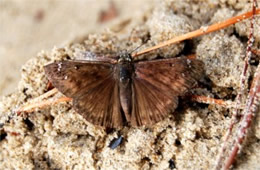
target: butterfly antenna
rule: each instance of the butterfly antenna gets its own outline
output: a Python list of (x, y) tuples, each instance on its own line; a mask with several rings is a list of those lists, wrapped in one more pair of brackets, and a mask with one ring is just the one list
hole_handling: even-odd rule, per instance
[(129, 53), (131, 54), (136, 51), (146, 43), (144, 43), (142, 44), (131, 51)]

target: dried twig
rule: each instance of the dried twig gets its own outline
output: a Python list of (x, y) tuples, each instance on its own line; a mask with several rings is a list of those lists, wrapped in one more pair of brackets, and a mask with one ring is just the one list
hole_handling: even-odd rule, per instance
[[(250, 34), (248, 40), (246, 52), (246, 56), (244, 60), (244, 66), (242, 75), (240, 81), (240, 86), (241, 88), (237, 96), (236, 101), (236, 108), (233, 114), (231, 119), (231, 123), (227, 132), (224, 138), (224, 143), (222, 147), (221, 148), (217, 161), (215, 169), (219, 169), (222, 167), (222, 163), (224, 158), (226, 155), (225, 153), (228, 146), (228, 141), (230, 137), (234, 126), (237, 121), (237, 115), (238, 115), (241, 104), (241, 101), (242, 95), (245, 90), (245, 84), (247, 84), (247, 81), (248, 79), (246, 75), (248, 71), (249, 63), (250, 60), (252, 56), (251, 50), (253, 45), (254, 39), (253, 35), (254, 31), (254, 21), (256, 13), (256, 0), (254, 0), (253, 2), (252, 13), (252, 17), (251, 21)], [(230, 159), (229, 163), (226, 164), (225, 169), (227, 169), (231, 166), (233, 161), (234, 161), (235, 157), (231, 155), (229, 158)], [(249, 93), (249, 98), (252, 97), (252, 92)], [(249, 109), (251, 108), (245, 108), (244, 111)], [(251, 90), (253, 86), (254, 85), (252, 85)], [(242, 122), (243, 124), (243, 119)]]
[(239, 125), (239, 129), (238, 129), (236, 137), (237, 137), (233, 142), (230, 156), (229, 156), (227, 161), (226, 161), (224, 169), (228, 169), (232, 164), (233, 163), (238, 152), (241, 147), (241, 145), (245, 138), (254, 116), (257, 111), (258, 107), (260, 103), (259, 101), (260, 95), (260, 65), (258, 65), (256, 72), (254, 76), (254, 79), (250, 89), (249, 95), (246, 103), (246, 107), (243, 111), (243, 116), (242, 120)]

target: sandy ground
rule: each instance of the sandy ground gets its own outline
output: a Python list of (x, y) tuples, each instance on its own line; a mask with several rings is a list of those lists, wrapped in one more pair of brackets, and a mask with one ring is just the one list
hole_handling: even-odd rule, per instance
[[(128, 3), (120, 1), (115, 1), (115, 5), (119, 7), (119, 16), (109, 23), (97, 23), (100, 10), (109, 8), (109, 2), (98, 4), (81, 1), (72, 2), (68, 1), (46, 1), (39, 6), (28, 2), (22, 4), (17, 1), (1, 1), (1, 22), (5, 23), (1, 28), (1, 60), (4, 64), (0, 69), (7, 74), (1, 78), (1, 94), (13, 93), (3, 98), (0, 104), (0, 121), (6, 123), (1, 125), (0, 158), (0, 169), (213, 169), (220, 146), (223, 142), (223, 137), (228, 127), (233, 109), (191, 102), (188, 98), (182, 98), (177, 110), (167, 118), (151, 127), (126, 127), (116, 130), (108, 131), (101, 127), (95, 126), (83, 119), (71, 106), (71, 102), (58, 104), (42, 109), (38, 109), (32, 113), (21, 116), (13, 116), (19, 106), (47, 92), (47, 79), (43, 70), (43, 66), (54, 61), (79, 58), (80, 54), (85, 51), (89, 51), (97, 53), (116, 53), (124, 49), (133, 49), (141, 44), (147, 39), (150, 39), (141, 49), (166, 40), (170, 38), (250, 10), (249, 6), (243, 1), (234, 2), (224, 0), (220, 3), (209, 1), (198, 2), (174, 1), (156, 1), (145, 6), (138, 3)], [(194, 52), (198, 58), (205, 63), (205, 71), (208, 83), (203, 84), (198, 88), (192, 90), (193, 93), (228, 100), (233, 100), (239, 89), (239, 80), (242, 70), (249, 22), (243, 22), (230, 27), (224, 30), (173, 46), (161, 49), (141, 57), (147, 59), (152, 59), (156, 57), (174, 57)], [(260, 117), (257, 113), (254, 122), (241, 152), (235, 164), (233, 169), (260, 169), (259, 158), (260, 140)], [(124, 140), (116, 149), (111, 149), (108, 144), (119, 136), (123, 136)], [(255, 41), (258, 48), (260, 40), (260, 20), (258, 16), (256, 23)], [(249, 75), (253, 75), (258, 61), (251, 63)], [(21, 79), (14, 69), (21, 68)], [(60, 97), (61, 93), (57, 93), (53, 98)], [(31, 58), (22, 67), (20, 64)], [(7, 122), (8, 116), (13, 118)], [(14, 82), (20, 79), (18, 85)], [(103, 31), (106, 26), (109, 30)], [(87, 11), (89, 15), (83, 15)], [(7, 68), (12, 70), (7, 72)], [(19, 22), (21, 26), (17, 26)]]
[(71, 41), (71, 40), (91, 32), (95, 32), (96, 33), (106, 28), (110, 25), (128, 17), (139, 13), (143, 11), (151, 5), (151, 2), (134, 0), (114, 1), (120, 15), (112, 20), (102, 23), (98, 22), (101, 11), (109, 9), (110, 4), (110, 0), (101, 0), (97, 2), (94, 0), (51, 0), (39, 1), (27, 0), (23, 1), (17, 0), (0, 0), (0, 7), (0, 70), (1, 74), (0, 79), (0, 96), (8, 94), (16, 90), (18, 82), (21, 78), (20, 74), (21, 66), (29, 59), (42, 50), (49, 50), (55, 46), (59, 47)]

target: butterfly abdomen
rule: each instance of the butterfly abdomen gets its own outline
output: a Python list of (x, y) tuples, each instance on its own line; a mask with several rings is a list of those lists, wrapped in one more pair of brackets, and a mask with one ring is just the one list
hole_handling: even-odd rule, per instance
[(119, 63), (117, 70), (118, 68), (118, 75), (119, 91), (120, 103), (126, 119), (128, 121), (130, 121), (130, 116), (132, 105), (132, 86), (131, 88), (132, 80), (132, 75), (134, 71), (133, 68), (132, 64), (129, 62)]

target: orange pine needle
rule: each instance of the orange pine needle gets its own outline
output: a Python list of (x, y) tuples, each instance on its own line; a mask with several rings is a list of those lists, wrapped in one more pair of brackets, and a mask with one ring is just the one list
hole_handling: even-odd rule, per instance
[(256, 50), (254, 49), (253, 48), (252, 53), (256, 55), (260, 55), (260, 50)]
[(51, 90), (38, 97), (33, 100), (36, 100), (43, 99), (51, 96), (57, 93), (58, 91), (59, 90), (55, 88)]
[(62, 98), (47, 100), (36, 103), (31, 103), (27, 105), (26, 105), (19, 109), (18, 113), (25, 112), (31, 112), (35, 110), (35, 108), (40, 109), (38, 108), (43, 108), (43, 107), (56, 104), (56, 103), (67, 102), (71, 101), (73, 99), (66, 97), (60, 97)]
[(225, 101), (221, 99), (216, 99), (204, 96), (194, 95), (192, 95), (191, 98), (192, 100), (200, 103), (211, 104), (218, 105), (226, 107), (235, 107), (235, 103), (231, 101)]
[(196, 55), (194, 54), (190, 54), (192, 55), (188, 55), (187, 58), (190, 59), (196, 59)]
[[(181, 35), (169, 40), (155, 46), (151, 47), (131, 55), (134, 57), (144, 54), (162, 47), (170, 45), (189, 39), (213, 32), (227, 27), (240, 21), (247, 19), (252, 16), (253, 12), (251, 11), (238, 16), (233, 17), (225, 21), (217, 23), (207, 27), (202, 27), (199, 29), (185, 34)], [(256, 9), (255, 14), (255, 15), (260, 14), (260, 9)]]

